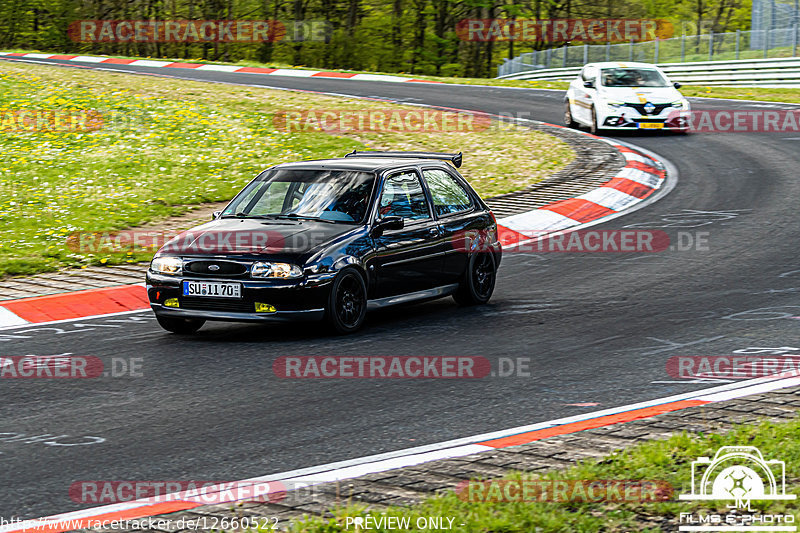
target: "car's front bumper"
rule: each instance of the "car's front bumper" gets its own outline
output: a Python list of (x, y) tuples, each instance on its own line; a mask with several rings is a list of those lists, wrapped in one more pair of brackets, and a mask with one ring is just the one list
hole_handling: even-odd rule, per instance
[(646, 129), (655, 130), (663, 129), (668, 130), (687, 131), (690, 125), (689, 116), (690, 112), (682, 110), (674, 110), (656, 115), (643, 115), (630, 108), (621, 108), (621, 110), (609, 110), (608, 114), (598, 118), (598, 126), (603, 129), (624, 130)]
[(201, 319), (215, 321), (248, 322), (297, 321), (318, 321), (324, 317), (324, 308), (298, 311), (277, 311), (273, 313), (255, 313), (191, 309), (169, 308), (162, 305), (151, 303), (151, 309), (159, 316), (181, 318)]
[[(327, 273), (296, 280), (215, 279), (162, 275), (148, 271), (146, 287), (151, 307), (157, 315), (168, 317), (197, 318), (209, 320), (255, 322), (266, 321), (317, 320), (323, 317), (335, 273)], [(185, 296), (181, 293), (184, 280), (193, 281), (224, 282), (241, 284), (241, 298), (216, 298)], [(274, 312), (256, 312), (255, 306), (256, 302), (267, 304), (274, 308)], [(177, 299), (178, 307), (164, 305), (165, 301)]]

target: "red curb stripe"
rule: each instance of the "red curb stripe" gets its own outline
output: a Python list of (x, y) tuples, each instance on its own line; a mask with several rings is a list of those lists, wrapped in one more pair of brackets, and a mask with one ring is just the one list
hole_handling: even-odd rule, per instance
[(498, 239), (501, 245), (505, 246), (518, 243), (521, 241), (530, 239), (529, 237), (523, 234), (499, 224), (498, 225)]
[(648, 186), (626, 178), (620, 177), (615, 177), (601, 186), (615, 189), (629, 195), (642, 199), (646, 198), (656, 190)]
[(49, 59), (64, 60), (70, 60), (79, 56), (75, 55), (53, 55), (48, 58)]
[(128, 510), (109, 513), (78, 519), (71, 519), (37, 527), (35, 526), (16, 531), (35, 533), (58, 533), (78, 529), (96, 528), (97, 522), (106, 523), (123, 520), (130, 520), (192, 509), (201, 506), (201, 503), (181, 501), (174, 501), (148, 505)]
[(279, 69), (270, 68), (250, 67), (242, 67), (235, 72), (244, 73), (254, 73), (269, 74)]
[(651, 417), (666, 413), (706, 404), (711, 402), (699, 400), (683, 400), (640, 409), (617, 414), (609, 415), (578, 422), (570, 423), (550, 428), (523, 433), (517, 435), (476, 443), (495, 448), (503, 448), (525, 444), (554, 436), (569, 434), (577, 432)]
[(351, 78), (357, 74), (351, 73), (329, 72), (317, 72), (319, 73), (312, 74), (311, 77), (339, 78)]
[(145, 309), (150, 308), (145, 288), (139, 285), (126, 285), (114, 287), (94, 289), (7, 301), (0, 305), (28, 322), (35, 323), (84, 317)]
[(4, 57), (23, 57), (27, 55), (27, 53), (7, 53), (9, 54), (4, 54)]
[(115, 64), (121, 64), (125, 65), (130, 64), (138, 60), (134, 59), (129, 59), (113, 58), (109, 58), (102, 61), (100, 62), (102, 63)]
[(618, 151), (626, 153), (631, 153), (639, 155), (644, 155), (639, 152), (624, 146), (620, 145), (615, 147)]
[(640, 170), (644, 172), (652, 174), (657, 175), (663, 180), (665, 176), (665, 172), (645, 163), (637, 161), (628, 161), (624, 168), (632, 168)]
[(201, 64), (193, 63), (189, 63), (173, 62), (175, 63), (170, 63), (166, 65), (165, 64), (165, 68), (180, 68), (193, 69), (198, 68), (203, 65)]
[(585, 199), (571, 198), (541, 207), (540, 209), (550, 210), (557, 213), (579, 222), (588, 222), (600, 218), (609, 214), (615, 213), (615, 211)]

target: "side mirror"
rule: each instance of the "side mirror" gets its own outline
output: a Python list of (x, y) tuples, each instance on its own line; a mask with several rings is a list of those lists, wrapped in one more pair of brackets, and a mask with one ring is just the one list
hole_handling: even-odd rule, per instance
[(387, 230), (398, 230), (404, 228), (404, 221), (403, 217), (397, 216), (389, 216), (376, 220), (372, 227), (371, 234), (374, 237), (379, 237)]
[(583, 82), (584, 87), (589, 88), (595, 88), (595, 84), (594, 81), (590, 80), (584, 80), (584, 84)]
[(220, 217), (222, 211), (214, 211), (212, 215), (212, 220), (214, 220)]
[(680, 89), (682, 86), (682, 84), (678, 82), (674, 82), (673, 85), (676, 89)]

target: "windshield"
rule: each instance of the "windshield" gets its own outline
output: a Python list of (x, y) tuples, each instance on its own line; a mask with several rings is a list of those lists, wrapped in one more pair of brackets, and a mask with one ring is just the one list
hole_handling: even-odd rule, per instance
[(274, 169), (265, 172), (245, 188), (224, 211), (221, 216), (225, 218), (282, 218), (315, 219), (333, 222), (358, 223), (365, 218), (375, 179), (374, 175), (368, 172), (337, 170), (310, 170)]
[(668, 85), (666, 80), (658, 71), (650, 69), (624, 68), (608, 68), (602, 70), (602, 85), (608, 87), (665, 87)]

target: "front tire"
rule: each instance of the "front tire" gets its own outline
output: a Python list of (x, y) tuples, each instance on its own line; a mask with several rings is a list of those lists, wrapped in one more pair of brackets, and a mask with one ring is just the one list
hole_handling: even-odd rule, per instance
[(495, 286), (497, 267), (495, 258), (493, 253), (489, 252), (479, 252), (474, 254), (470, 257), (465, 275), (453, 297), (459, 305), (466, 306), (484, 304), (488, 302), (492, 295)]
[(163, 329), (172, 333), (186, 335), (192, 334), (198, 331), (204, 324), (206, 320), (198, 319), (188, 319), (172, 317), (167, 317), (156, 315), (156, 318), (159, 324)]
[(591, 123), (588, 131), (592, 134), (597, 135), (599, 131), (599, 128), (597, 122), (597, 115), (596, 110), (594, 106), (591, 107)]
[(342, 270), (336, 277), (333, 283), (326, 308), (326, 320), (336, 334), (347, 334), (355, 332), (362, 326), (367, 311), (367, 294), (366, 285), (363, 276), (353, 267)]

